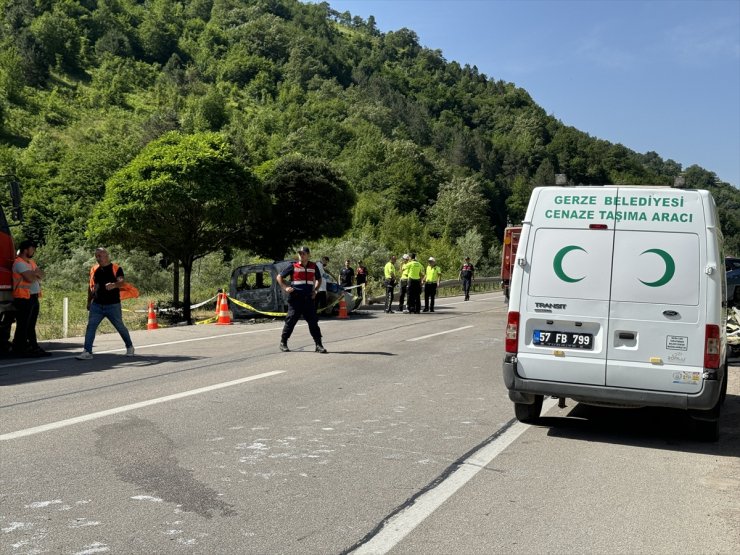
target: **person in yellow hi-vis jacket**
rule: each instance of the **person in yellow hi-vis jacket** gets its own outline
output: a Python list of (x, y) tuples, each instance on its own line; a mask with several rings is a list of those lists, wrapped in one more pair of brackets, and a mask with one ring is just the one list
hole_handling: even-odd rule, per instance
[(392, 255), (384, 267), (384, 283), (386, 291), (385, 300), (385, 313), (393, 313), (392, 307), (394, 292), (396, 281), (396, 266), (395, 268), (396, 259), (396, 255)]
[(437, 290), (441, 280), (441, 270), (436, 265), (436, 261), (432, 256), (428, 260), (428, 264), (425, 275), (424, 284), (424, 289), (425, 303), (423, 312), (434, 312), (434, 304)]
[(416, 260), (416, 253), (410, 253), (410, 260), (407, 265), (408, 279), (408, 307), (409, 313), (419, 314), (421, 310), (421, 282), (424, 277), (424, 270), (422, 264)]

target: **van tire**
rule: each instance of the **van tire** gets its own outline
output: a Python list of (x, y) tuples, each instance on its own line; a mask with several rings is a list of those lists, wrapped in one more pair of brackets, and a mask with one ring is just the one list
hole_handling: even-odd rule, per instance
[(719, 419), (714, 420), (694, 420), (694, 431), (696, 439), (705, 442), (716, 442), (719, 438)]
[(725, 370), (723, 380), (720, 391), (719, 406), (723, 405), (725, 401), (726, 397), (729, 378), (729, 366), (726, 362), (725, 366)]
[(539, 420), (543, 403), (543, 395), (535, 395), (534, 403), (530, 404), (514, 403), (515, 415), (518, 421), (528, 424), (536, 424)]

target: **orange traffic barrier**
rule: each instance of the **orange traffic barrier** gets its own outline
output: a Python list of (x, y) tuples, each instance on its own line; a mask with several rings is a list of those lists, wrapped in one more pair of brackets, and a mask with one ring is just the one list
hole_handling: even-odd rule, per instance
[(157, 315), (154, 309), (154, 303), (150, 300), (148, 307), (147, 330), (154, 330), (158, 329)]
[(224, 292), (218, 296), (220, 301), (218, 305), (218, 317), (216, 325), (231, 325), (232, 323), (229, 312), (227, 296)]
[(341, 319), (348, 319), (349, 317), (347, 309), (346, 300), (345, 302), (344, 294), (341, 295), (339, 302), (339, 313), (338, 318)]

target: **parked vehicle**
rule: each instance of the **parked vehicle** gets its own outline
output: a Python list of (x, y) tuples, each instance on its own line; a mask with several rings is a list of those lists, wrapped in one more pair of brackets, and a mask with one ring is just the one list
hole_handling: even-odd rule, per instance
[(501, 281), (505, 299), (508, 303), (510, 296), (510, 285), (513, 268), (522, 228), (521, 226), (507, 226), (504, 231), (502, 256), (501, 267)]
[(730, 257), (726, 257), (725, 261), (727, 288), (727, 294), (726, 298), (729, 305), (736, 306), (740, 306), (740, 258)]
[[(16, 252), (9, 224), (2, 206), (0, 204), (0, 353), (7, 353), (10, 349), (9, 339), (11, 327), (14, 320), (14, 314), (12, 290), (12, 267), (16, 256)], [(13, 209), (14, 218), (19, 221), (23, 218), (20, 205), (21, 197), (19, 183), (11, 176), (1, 176), (10, 179), (10, 196)]]
[[(247, 265), (236, 268), (232, 273), (230, 284), (229, 296), (251, 306), (257, 310), (252, 310), (240, 306), (235, 303), (229, 303), (234, 318), (249, 318), (286, 313), (288, 296), (282, 289), (277, 281), (277, 275), (294, 261), (287, 260), (278, 262)], [(360, 305), (361, 299), (355, 299), (351, 291), (347, 291), (335, 281), (335, 277), (325, 271), (322, 278), (326, 280), (327, 290), (327, 304), (332, 307), (332, 313), (338, 312), (338, 300), (343, 294), (348, 312)]]
[(727, 388), (726, 311), (723, 307), (724, 280), (722, 242), (715, 202), (708, 191), (650, 187), (607, 186), (601, 187), (536, 187), (530, 199), (514, 266), (505, 343), (504, 378), (519, 421), (534, 422), (539, 418), (544, 396), (568, 397), (583, 403), (636, 407), (653, 406), (686, 409), (696, 422), (697, 431), (706, 439), (717, 440), (719, 412)]

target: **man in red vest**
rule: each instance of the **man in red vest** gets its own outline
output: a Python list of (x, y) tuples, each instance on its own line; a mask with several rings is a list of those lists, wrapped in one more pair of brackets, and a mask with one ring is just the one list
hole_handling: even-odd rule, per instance
[(289, 352), (287, 343), (298, 320), (303, 316), (307, 323), (311, 335), (315, 342), (315, 351), (319, 353), (328, 353), (322, 343), (321, 331), (319, 327), (314, 300), (321, 283), (322, 278), (317, 266), (314, 262), (309, 261), (310, 249), (304, 245), (298, 250), (299, 260), (286, 267), (277, 277), (278, 284), (288, 295), (288, 312), (282, 333), (279, 347), (282, 352)]
[(51, 355), (38, 345), (35, 329), (39, 312), (39, 298), (41, 294), (41, 287), (40, 282), (44, 274), (32, 259), (36, 250), (36, 244), (30, 240), (25, 240), (20, 243), (17, 257), (12, 267), (13, 283), (13, 303), (16, 314), (16, 329), (12, 345), (13, 353), (19, 356), (38, 357)]
[(122, 317), (121, 298), (138, 297), (138, 291), (132, 286), (125, 282), (123, 270), (120, 266), (111, 262), (108, 251), (102, 247), (95, 250), (96, 264), (91, 268), (88, 293), (88, 307), (89, 315), (83, 352), (75, 357), (80, 360), (88, 360), (93, 358), (92, 351), (96, 331), (103, 319), (107, 318), (118, 332), (125, 344), (127, 356), (134, 356), (135, 351), (129, 332), (124, 323)]

